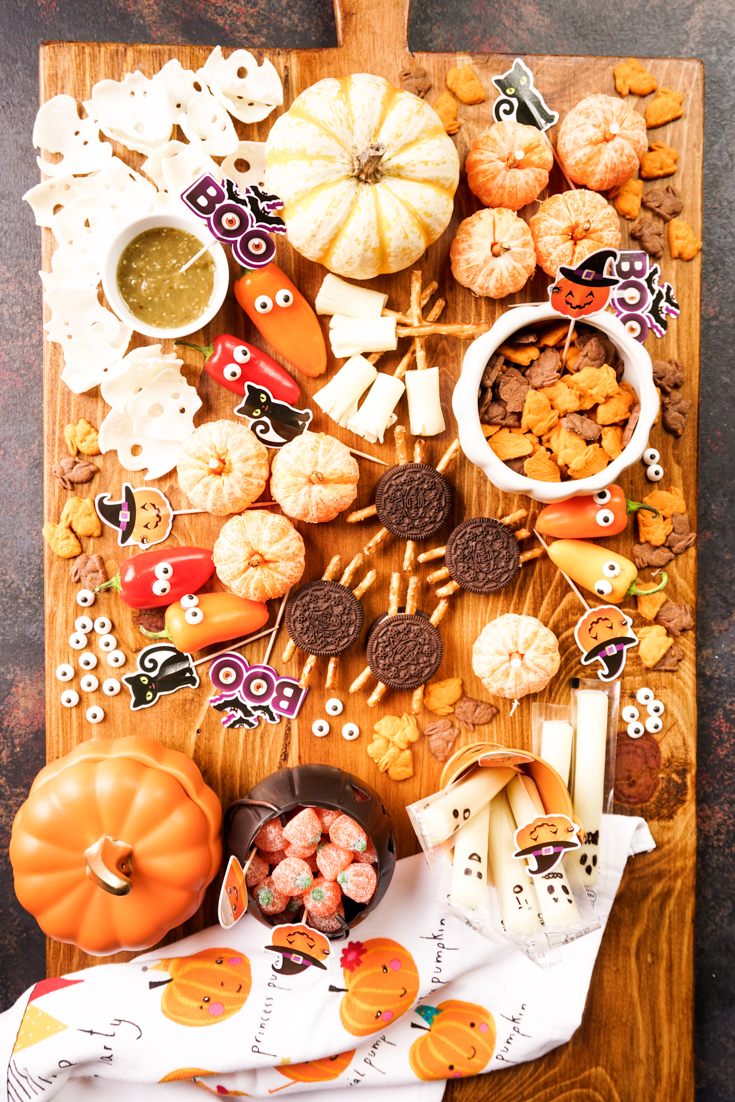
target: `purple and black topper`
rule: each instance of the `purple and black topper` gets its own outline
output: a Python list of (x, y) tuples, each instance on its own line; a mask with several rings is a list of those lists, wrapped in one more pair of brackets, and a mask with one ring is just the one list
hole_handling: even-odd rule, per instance
[(234, 256), (245, 268), (254, 269), (268, 266), (275, 254), (275, 244), (270, 234), (287, 232), (285, 222), (275, 211), (282, 209), (283, 203), (278, 196), (264, 191), (256, 185), (248, 185), (242, 192), (233, 180), (225, 178), (222, 185), (210, 174), (203, 174), (181, 194), (181, 198), (190, 211), (205, 221), (213, 237), (222, 243), (230, 245)]
[(229, 728), (242, 728), (255, 729), (263, 717), (268, 724), (276, 724), (283, 718), (294, 718), (299, 712), (308, 690), (292, 678), (282, 676), (269, 666), (261, 665), (251, 666), (243, 656), (235, 652), (229, 652), (215, 659), (210, 666), (209, 676), (217, 693), (208, 700), (211, 706), (224, 714), (222, 725)]

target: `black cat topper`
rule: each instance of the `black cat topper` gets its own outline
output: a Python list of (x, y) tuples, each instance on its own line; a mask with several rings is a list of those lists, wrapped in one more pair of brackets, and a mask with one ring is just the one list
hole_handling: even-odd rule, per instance
[(535, 89), (533, 74), (521, 59), (516, 58), (511, 69), (505, 73), (492, 78), (492, 82), (502, 95), (493, 103), (493, 117), (497, 122), (511, 120), (520, 124), (532, 126), (542, 131), (546, 130), (557, 122), (559, 117), (557, 113), (549, 109), (540, 93)]
[(122, 680), (131, 693), (131, 710), (138, 710), (152, 706), (161, 695), (167, 695), (185, 687), (198, 688), (199, 680), (190, 655), (181, 653), (171, 643), (156, 643), (143, 649), (137, 656), (137, 673), (123, 676)]
[(243, 401), (233, 412), (248, 419), (249, 427), (268, 448), (277, 449), (305, 432), (311, 422), (313, 415), (311, 410), (301, 410), (275, 399), (268, 388), (247, 382)]

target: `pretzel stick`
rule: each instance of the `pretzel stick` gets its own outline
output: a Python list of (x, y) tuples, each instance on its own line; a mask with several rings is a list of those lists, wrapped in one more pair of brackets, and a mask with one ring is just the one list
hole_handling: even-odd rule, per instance
[(448, 568), (444, 567), (432, 572), (427, 576), (426, 580), (428, 584), (433, 585), (434, 583), (442, 581), (450, 576), (450, 572)]
[(311, 674), (317, 662), (317, 656), (309, 654), (303, 667), (298, 685), (303, 688), (307, 686), (309, 682)]
[(268, 665), (268, 661), (270, 657), (282, 619), (285, 610), (285, 606), (291, 591), (291, 586), (284, 595), (277, 615), (277, 619), (264, 657), (261, 664)]
[(425, 459), (425, 440), (422, 438), (420, 438), (415, 441), (414, 447), (413, 460), (414, 463), (424, 463)]
[(423, 338), (434, 335), (451, 336), (461, 340), (472, 340), (490, 330), (490, 323), (467, 323), (441, 324), (428, 322), (423, 324), (404, 327), (397, 327), (396, 334), (398, 338), (409, 337)]
[(509, 527), (517, 523), (522, 520), (528, 515), (528, 511), (525, 509), (520, 509), (504, 517), (500, 518), (500, 523)]
[(443, 454), (436, 466), (436, 471), (439, 473), (443, 473), (447, 468), (459, 451), (460, 447), (458, 438), (456, 438)]
[(341, 555), (335, 555), (330, 561), (322, 576), (322, 580), (328, 581), (335, 580), (339, 573), (341, 568)]
[[(415, 355), (415, 340), (407, 352), (399, 363), (394, 372), (394, 378), (402, 379), (409, 368)], [(427, 316), (427, 321), (432, 322), (438, 319), (442, 312), (446, 304), (445, 299), (438, 299)], [(376, 356), (382, 355), (382, 353), (377, 353)]]
[(374, 516), (377, 515), (377, 508), (374, 504), (349, 514), (346, 518), (346, 523), (357, 523)]
[(394, 616), (398, 613), (398, 609), (400, 600), (400, 594), (401, 576), (399, 572), (392, 572), (391, 578), (387, 616)]
[[(411, 318), (413, 326), (420, 327), (423, 322), (421, 310), (421, 293), (422, 273), (414, 269), (411, 273)], [(426, 357), (424, 340), (417, 338), (414, 342), (417, 370), (426, 370)]]
[(411, 571), (414, 568), (416, 543), (412, 540), (406, 540), (402, 569), (404, 573)]
[(520, 556), (520, 564), (521, 566), (526, 562), (541, 557), (545, 552), (539, 548), (535, 548), (524, 552)]
[(369, 588), (370, 588), (377, 578), (377, 571), (373, 569), (368, 572), (360, 583), (353, 591), (354, 596), (359, 600)]
[(412, 695), (412, 701), (411, 706), (412, 714), (417, 715), (419, 714), (424, 697), (424, 686), (422, 685), (415, 689)]
[(406, 606), (405, 615), (413, 615), (416, 613), (420, 583), (419, 575), (411, 575), (409, 578), (406, 597)]
[(436, 596), (440, 598), (445, 598), (449, 597), (462, 587), (456, 581), (452, 581), (436, 591)]
[(387, 686), (380, 682), (379, 681), (367, 701), (367, 705), (370, 707), (376, 706), (387, 690)]
[(339, 584), (346, 587), (350, 585), (358, 569), (363, 565), (364, 559), (364, 555), (359, 551), (349, 563), (340, 579)]
[[(433, 281), (421, 292), (420, 303), (421, 309), (425, 306), (438, 288), (438, 283)], [(385, 307), (382, 312), (382, 316), (394, 316), (399, 321), (406, 324), (411, 324), (412, 320), (408, 315), (402, 313)]]
[(449, 604), (447, 600), (441, 600), (439, 604), (436, 607), (430, 618), (430, 623), (436, 627), (441, 621), (449, 608)]
[(531, 531), (527, 528), (521, 528), (512, 533), (518, 542), (528, 538), (532, 535)]
[(364, 554), (368, 556), (372, 554), (377, 550), (381, 543), (389, 538), (390, 534), (387, 529), (382, 527), (363, 549)]
[(372, 675), (369, 666), (366, 666), (352, 683), (349, 688), (349, 693), (353, 694), (359, 691), (367, 682)]
[(428, 562), (444, 557), (446, 550), (446, 546), (442, 546), (426, 552), (421, 553), (418, 557), (418, 562), (422, 564)]
[(324, 689), (332, 689), (336, 687), (336, 676), (340, 661), (340, 655), (330, 657), (328, 665), (327, 673), (324, 685)]
[(291, 661), (297, 649), (297, 645), (290, 638), (284, 649), (282, 656), (282, 662), (287, 663)]
[(397, 462), (400, 466), (408, 463), (408, 456), (406, 440), (407, 430), (404, 424), (396, 424), (394, 431), (394, 437)]

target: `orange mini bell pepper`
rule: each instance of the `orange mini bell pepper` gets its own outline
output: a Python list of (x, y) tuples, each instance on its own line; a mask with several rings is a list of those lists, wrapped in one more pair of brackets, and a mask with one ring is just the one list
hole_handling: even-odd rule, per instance
[(664, 572), (660, 583), (655, 589), (639, 590), (635, 583), (639, 571), (632, 561), (608, 549), (587, 541), (560, 539), (548, 546), (548, 555), (552, 562), (574, 582), (612, 604), (619, 604), (626, 596), (649, 595), (664, 589), (668, 582), (668, 575)]
[(652, 506), (627, 499), (621, 487), (613, 485), (593, 495), (583, 495), (548, 505), (541, 511), (536, 520), (536, 527), (542, 534), (562, 538), (593, 538), (618, 534), (625, 530), (630, 513), (643, 509), (652, 511), (657, 516), (660, 512)]
[(141, 628), (143, 634), (152, 639), (169, 639), (180, 652), (189, 653), (217, 643), (248, 635), (262, 627), (268, 621), (269, 613), (266, 605), (224, 591), (197, 595), (189, 594), (167, 608), (165, 616), (166, 626), (161, 632), (153, 633)]
[(320, 324), (314, 311), (295, 285), (273, 262), (264, 267), (254, 270), (245, 269), (235, 283), (235, 297), (247, 315), (276, 352), (300, 372), (310, 377), (320, 376), (326, 369), (326, 347)]

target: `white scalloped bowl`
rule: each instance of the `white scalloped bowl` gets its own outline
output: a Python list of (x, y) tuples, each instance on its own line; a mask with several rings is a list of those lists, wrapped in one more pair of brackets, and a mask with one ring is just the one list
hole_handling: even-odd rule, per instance
[(498, 319), (489, 331), (475, 340), (465, 352), (461, 375), (453, 391), (452, 404), (458, 427), (460, 445), (467, 458), (484, 472), (491, 483), (502, 492), (524, 494), (541, 503), (551, 503), (577, 496), (594, 494), (615, 483), (625, 469), (640, 460), (647, 446), (650, 430), (659, 412), (659, 399), (653, 380), (651, 359), (645, 348), (630, 335), (617, 317), (608, 313), (595, 314), (593, 320), (583, 319), (584, 323), (600, 330), (613, 341), (624, 364), (623, 379), (633, 387), (641, 404), (640, 418), (630, 441), (619, 457), (598, 474), (588, 478), (551, 483), (538, 481), (516, 473), (495, 455), (483, 433), (479, 416), (478, 395), (484, 368), (499, 346), (509, 340), (515, 332), (531, 324), (559, 319), (559, 315), (547, 303), (509, 309)]

